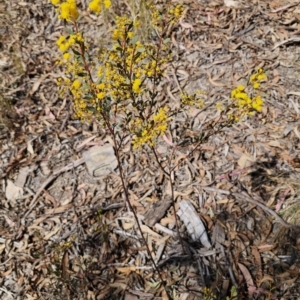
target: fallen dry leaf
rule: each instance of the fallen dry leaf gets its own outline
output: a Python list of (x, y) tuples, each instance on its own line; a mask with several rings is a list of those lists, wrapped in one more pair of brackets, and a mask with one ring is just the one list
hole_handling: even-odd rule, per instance
[(247, 268), (242, 264), (240, 263), (238, 263), (238, 265), (243, 275), (247, 285), (249, 294), (249, 297), (252, 298), (255, 290), (256, 290), (256, 288), (255, 286), (251, 275)]
[(8, 202), (9, 201), (14, 201), (19, 199), (22, 198), (23, 194), (23, 188), (15, 185), (11, 180), (7, 180), (6, 185), (5, 195)]

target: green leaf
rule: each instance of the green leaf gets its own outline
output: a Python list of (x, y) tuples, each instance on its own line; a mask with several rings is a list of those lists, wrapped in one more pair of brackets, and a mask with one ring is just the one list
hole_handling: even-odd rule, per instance
[(97, 113), (97, 110), (93, 107), (87, 107), (87, 110), (93, 112), (93, 113)]
[(137, 52), (143, 53), (146, 49), (144, 48), (140, 48), (136, 50), (138, 51)]
[(237, 288), (234, 286), (232, 286), (231, 291), (231, 297), (232, 299), (236, 299), (237, 295), (238, 297)]
[(170, 42), (170, 38), (167, 38), (163, 40), (163, 44), (166, 44)]
[(133, 27), (133, 22), (132, 22), (128, 24), (127, 32), (129, 32)]
[(70, 29), (66, 27), (65, 30), (67, 34), (72, 35), (75, 33)]
[(129, 124), (132, 119), (132, 112), (128, 112), (126, 118), (125, 116), (125, 120), (126, 124)]
[(150, 96), (150, 98), (153, 100), (157, 97), (158, 93), (159, 92), (154, 92), (154, 93), (150, 91), (149, 90)]
[(154, 282), (152, 282), (148, 281), (147, 284), (152, 288), (158, 289), (160, 287), (161, 283), (160, 281)]
[(72, 49), (72, 50), (72, 51), (75, 55), (80, 56), (82, 55), (77, 51), (78, 50)]
[(141, 52), (139, 52), (134, 56), (133, 61), (135, 62), (137, 59), (141, 54)]
[(123, 69), (123, 68), (122, 64), (118, 63), (117, 62), (116, 67), (119, 69)]
[(136, 44), (138, 40), (138, 36), (133, 36), (132, 40), (132, 44), (135, 45)]
[(90, 56), (88, 52), (85, 52), (85, 56), (87, 61), (90, 61)]

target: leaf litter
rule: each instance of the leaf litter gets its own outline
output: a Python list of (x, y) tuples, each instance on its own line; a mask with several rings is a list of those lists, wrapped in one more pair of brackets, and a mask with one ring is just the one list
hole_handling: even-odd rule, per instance
[[(131, 152), (129, 143), (123, 148), (122, 165), (130, 186), (130, 198), (136, 210), (152, 254), (174, 299), (203, 299), (206, 286), (219, 300), (234, 295), (234, 287), (238, 288), (239, 299), (297, 299), (299, 295), (299, 252), (300, 248), (299, 161), (299, 86), (300, 52), (299, 48), (300, 10), (298, 1), (220, 1), (184, 0), (185, 16), (174, 30), (171, 39), (174, 61), (168, 68), (162, 91), (162, 99), (176, 105), (181, 90), (193, 91), (198, 88), (206, 92), (206, 108), (190, 110), (174, 119), (167, 136), (158, 143), (158, 147), (163, 153), (177, 140), (183, 141), (176, 155), (175, 184), (176, 206), (178, 212), (184, 200), (192, 206), (211, 247), (206, 248), (192, 237), (190, 224), (182, 220), (180, 231), (187, 251), (183, 254), (177, 238), (174, 213), (169, 203), (170, 191), (166, 179), (154, 163), (150, 151)], [(54, 79), (62, 75), (55, 65), (57, 54), (52, 47), (62, 24), (57, 21), (54, 10), (46, 0), (37, 3), (4, 1), (1, 23), (5, 40), (1, 40), (0, 72), (6, 76), (1, 83), (1, 95), (12, 100), (14, 107), (7, 126), (1, 130), (0, 173), (1, 177), (0, 240), (0, 299), (167, 299), (140, 237), (133, 217), (124, 204), (120, 179), (113, 167), (108, 175), (94, 177), (88, 171), (83, 156), (89, 149), (111, 143), (104, 130), (96, 124), (86, 125), (72, 118), (70, 99), (59, 99)], [(263, 67), (268, 73), (268, 81), (264, 92), (268, 97), (261, 115), (235, 125), (213, 136), (187, 158), (186, 154), (191, 150), (190, 142), (202, 133), (216, 116), (214, 105), (218, 102), (226, 103), (233, 87), (242, 82), (258, 67)], [(87, 39), (104, 36), (105, 44), (108, 23), (99, 18), (97, 27), (91, 17), (85, 16)], [(128, 3), (121, 3), (119, 10), (126, 10)]]

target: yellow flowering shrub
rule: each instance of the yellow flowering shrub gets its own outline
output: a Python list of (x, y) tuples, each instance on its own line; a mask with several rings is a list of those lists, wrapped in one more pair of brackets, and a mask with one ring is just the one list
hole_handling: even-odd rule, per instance
[[(165, 37), (174, 24), (180, 21), (184, 10), (182, 5), (168, 6), (160, 10), (153, 4), (147, 6), (155, 36), (151, 43), (142, 42), (136, 34), (140, 24), (138, 17), (133, 20), (128, 15), (116, 16), (115, 20), (115, 26), (111, 33), (112, 46), (108, 48), (102, 48), (96, 56), (92, 57), (88, 55), (88, 46), (83, 35), (79, 30), (79, 13), (75, 0), (51, 0), (60, 18), (66, 21), (74, 31), (68, 30), (68, 34), (61, 35), (56, 42), (61, 54), (61, 58), (58, 64), (64, 67), (66, 77), (58, 79), (57, 83), (60, 88), (60, 96), (63, 97), (65, 93), (71, 94), (75, 111), (75, 116), (83, 121), (90, 121), (97, 120), (106, 130), (113, 140), (123, 189), (126, 201), (133, 213), (150, 258), (152, 257), (145, 238), (139, 224), (138, 219), (130, 202), (127, 183), (124, 177), (119, 151), (127, 137), (131, 138), (133, 149), (138, 149), (144, 145), (153, 147), (159, 137), (165, 134), (171, 121), (171, 117), (180, 110), (168, 106), (164, 100), (161, 104), (158, 100), (159, 88), (166, 66), (172, 58), (168, 45), (169, 39)], [(227, 107), (221, 103), (217, 103), (216, 108), (221, 112), (205, 128), (205, 132), (194, 139), (197, 143), (191, 153), (204, 141), (213, 134), (243, 117), (262, 111), (263, 101), (260, 91), (261, 85), (267, 78), (263, 70), (259, 69), (250, 77), (249, 86), (239, 85), (231, 91), (229, 103)], [(189, 94), (184, 91), (180, 94), (181, 109), (191, 106), (201, 109), (206, 105), (202, 97), (205, 92), (199, 91), (193, 94)], [(92, 0), (88, 6), (90, 12), (97, 14), (111, 7), (111, 0)], [(153, 148), (158, 164), (170, 180), (170, 186), (174, 192), (172, 175), (175, 168), (171, 163), (165, 168), (159, 159), (157, 154)], [(208, 288), (203, 288), (204, 299), (216, 299), (214, 292)], [(174, 148), (167, 162), (171, 162)], [(67, 248), (70, 244), (63, 244), (61, 248)], [(182, 146), (179, 142), (176, 146)]]
[[(169, 122), (168, 107), (159, 105), (156, 101), (157, 93), (156, 89), (163, 75), (165, 64), (171, 60), (171, 55), (167, 47), (168, 39), (163, 39), (163, 34), (168, 25), (179, 20), (183, 12), (183, 8), (180, 4), (160, 12), (154, 5), (149, 5), (149, 9), (152, 13), (156, 32), (159, 37), (156, 43), (147, 44), (141, 43), (135, 33), (139, 23), (139, 19), (133, 20), (126, 15), (117, 16), (115, 20), (115, 28), (111, 31), (111, 36), (114, 43), (110, 49), (102, 49), (92, 64), (87, 54), (88, 47), (78, 27), (77, 21), (79, 14), (74, 0), (63, 1), (51, 0), (56, 7), (59, 17), (74, 25), (75, 32), (68, 35), (62, 35), (57, 39), (56, 43), (62, 53), (62, 59), (57, 63), (64, 66), (67, 77), (58, 79), (58, 84), (61, 89), (61, 95), (67, 91), (72, 94), (76, 116), (85, 122), (95, 118), (106, 128), (111, 127), (110, 120), (118, 114), (119, 124), (114, 124), (114, 130), (124, 128), (133, 135), (132, 141), (134, 148), (138, 148), (145, 144), (154, 145), (156, 138), (165, 133)], [(110, 8), (112, 2), (108, 0), (92, 0), (89, 4), (89, 10), (94, 13), (99, 13), (104, 9)], [(98, 65), (96, 72), (97, 78), (92, 74), (91, 65)], [(200, 102), (195, 100), (195, 105), (200, 105)], [(192, 103), (186, 99), (186, 102)]]
[[(167, 46), (169, 39), (163, 36), (170, 25), (179, 21), (184, 11), (183, 6), (179, 4), (158, 10), (154, 4), (146, 4), (151, 18), (151, 22), (157, 39), (148, 44), (140, 41), (136, 34), (141, 21), (136, 17), (133, 21), (128, 15), (116, 16), (114, 29), (111, 31), (112, 47), (108, 49), (102, 49), (97, 57), (89, 58), (88, 53), (88, 47), (82, 34), (79, 30), (78, 21), (79, 14), (75, 0), (50, 0), (55, 6), (60, 18), (71, 24), (75, 32), (60, 36), (56, 43), (62, 53), (62, 59), (57, 63), (65, 67), (66, 77), (58, 80), (61, 96), (66, 92), (71, 93), (77, 118), (83, 121), (97, 119), (104, 127), (109, 129), (111, 133), (119, 130), (131, 134), (133, 147), (138, 148), (145, 144), (153, 146), (157, 138), (165, 133), (170, 122), (170, 116), (176, 112), (165, 105), (157, 103), (157, 88), (161, 81), (166, 64), (171, 61), (171, 54)], [(263, 100), (259, 92), (261, 83), (267, 79), (266, 75), (262, 69), (258, 69), (249, 79), (250, 87), (239, 85), (231, 91), (231, 103), (226, 108), (219, 102), (216, 107), (221, 113), (228, 116), (229, 122), (236, 121), (245, 116), (250, 116), (262, 110)], [(203, 92), (199, 91), (193, 94), (187, 94), (184, 90), (180, 96), (181, 104), (181, 109), (190, 106), (198, 108), (203, 108), (205, 104), (202, 98)], [(91, 12), (97, 14), (111, 7), (111, 0), (92, 0), (88, 7)], [(111, 120), (118, 120), (112, 127)]]

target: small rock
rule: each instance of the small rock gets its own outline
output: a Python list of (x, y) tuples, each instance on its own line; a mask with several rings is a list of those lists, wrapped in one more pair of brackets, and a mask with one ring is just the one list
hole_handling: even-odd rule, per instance
[(94, 177), (98, 177), (110, 174), (117, 166), (118, 165), (116, 157), (114, 153), (114, 151), (113, 147), (109, 144), (106, 144), (102, 146), (96, 146), (91, 148), (82, 154), (85, 161), (89, 174)]

